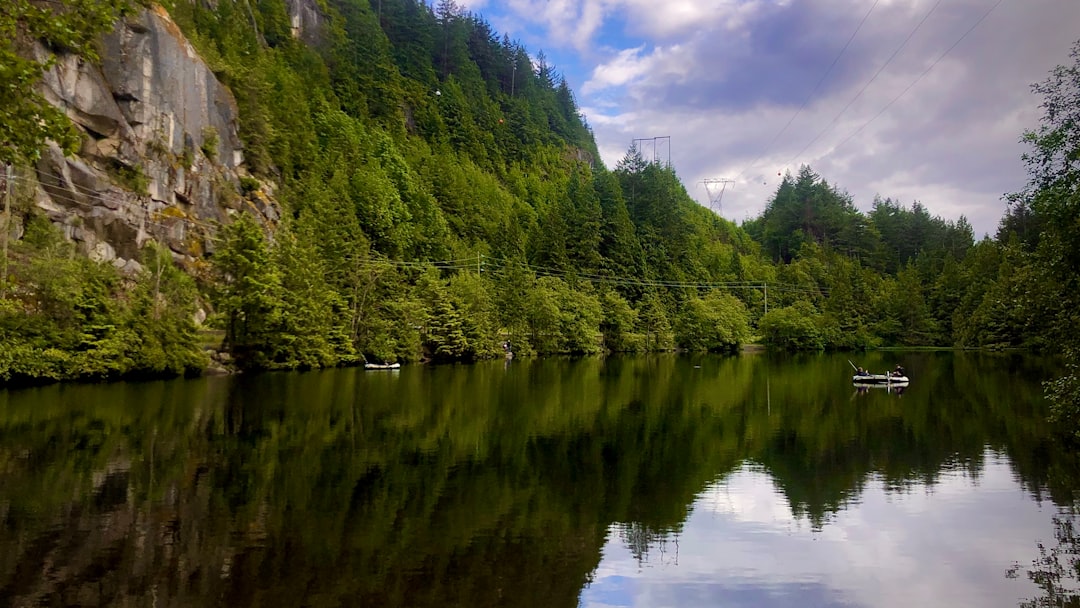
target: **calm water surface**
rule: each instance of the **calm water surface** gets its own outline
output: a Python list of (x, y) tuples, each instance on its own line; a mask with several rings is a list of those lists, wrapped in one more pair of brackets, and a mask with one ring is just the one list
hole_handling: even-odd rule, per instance
[[(0, 606), (585, 606), (1015, 606), (1049, 597), (1028, 575), (1043, 552), (1065, 566), (1074, 547), (1072, 507), (1080, 480), (1076, 457), (1051, 441), (1039, 384), (1049, 373), (1044, 361), (1021, 356), (924, 353), (871, 353), (856, 362), (878, 372), (903, 362), (914, 382), (904, 392), (853, 389), (847, 356), (644, 357), (569, 361), (519, 361), (368, 372), (362, 370), (0, 391)], [(1068, 572), (1055, 587), (1077, 588)]]

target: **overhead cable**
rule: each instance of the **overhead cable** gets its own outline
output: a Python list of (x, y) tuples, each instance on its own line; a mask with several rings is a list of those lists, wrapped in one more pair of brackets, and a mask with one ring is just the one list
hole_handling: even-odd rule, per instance
[(733, 179), (737, 181), (743, 174), (752, 169), (777, 140), (790, 126), (798, 115), (807, 107), (808, 103), (824, 82), (852, 42), (880, 1), (875, 0), (839, 52), (835, 57), (830, 65), (804, 100), (798, 109), (787, 122), (773, 137), (761, 153)]
[(785, 164), (790, 165), (797, 159), (835, 125), (838, 120), (892, 62), (940, 5), (943, 0), (938, 0), (909, 33), (902, 42), (872, 76), (822, 130), (805, 145)]
[(830, 154), (860, 133), (866, 127), (873, 122), (883, 114), (909, 91), (970, 34), (996, 9), (1002, 4), (1004, 0), (999, 0), (989, 9), (971, 26), (947, 49), (939, 56), (902, 91), (887, 104), (875, 115), (834, 146), (826, 155)]

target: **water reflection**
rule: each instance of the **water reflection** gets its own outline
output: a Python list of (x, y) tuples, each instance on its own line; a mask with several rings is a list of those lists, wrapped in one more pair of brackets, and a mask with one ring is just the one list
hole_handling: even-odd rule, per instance
[[(1039, 543), (1039, 556), (1031, 562), (1025, 573), (1027, 578), (1038, 586), (1040, 594), (1033, 598), (1026, 599), (1019, 604), (1024, 608), (1032, 608), (1070, 606), (1080, 605), (1080, 536), (1078, 532), (1078, 517), (1075, 511), (1066, 511), (1055, 515), (1052, 519), (1054, 526), (1054, 543)], [(1005, 574), (1009, 578), (1017, 578), (1022, 568), (1018, 562)]]
[(782, 493), (762, 466), (746, 465), (705, 490), (698, 498), (679, 538), (677, 566), (663, 560), (639, 559), (637, 551), (613, 534), (607, 544), (593, 584), (583, 592), (580, 605), (590, 608), (605, 606), (899, 606), (930, 605), (1014, 606), (1029, 590), (1002, 576), (1010, 555), (1031, 553), (1031, 530), (1045, 530), (1046, 510), (1017, 491), (1012, 472), (1004, 458), (988, 452), (985, 467), (977, 480), (961, 469), (941, 475), (933, 488), (890, 489), (880, 478), (868, 481), (857, 501), (821, 527), (792, 514)]
[[(901, 356), (913, 380), (903, 397), (883, 390), (853, 395), (845, 357), (646, 357), (406, 368), (393, 373), (352, 370), (154, 383), (48, 387), (0, 394), (0, 605), (257, 605), (500, 606), (807, 605), (891, 605), (894, 591), (912, 602), (1008, 605), (1039, 591), (1023, 577), (1002, 577), (1009, 565), (1038, 553), (1032, 539), (1053, 537), (1046, 509), (1073, 501), (1074, 470), (1049, 438), (1040, 395), (1041, 362), (1024, 358), (927, 353)], [(890, 367), (900, 355), (893, 353), (859, 362), (874, 369)]]

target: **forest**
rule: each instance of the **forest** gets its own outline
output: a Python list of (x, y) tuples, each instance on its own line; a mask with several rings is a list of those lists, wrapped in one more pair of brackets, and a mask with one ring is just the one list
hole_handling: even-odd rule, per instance
[[(808, 166), (784, 177), (759, 216), (738, 226), (694, 202), (672, 166), (648, 161), (632, 147), (614, 168), (605, 167), (573, 93), (556, 67), (449, 0), (327, 0), (319, 5), (326, 19), (318, 45), (294, 38), (284, 0), (202, 2), (169, 0), (164, 7), (237, 101), (249, 178), (235, 185), (238, 196), (255, 197), (269, 183), (286, 214), (270, 231), (247, 215), (219, 228), (214, 250), (196, 264), (179, 267), (166, 248), (149, 245), (137, 277), (83, 257), (32, 205), (10, 204), (29, 193), (7, 195), (0, 289), (0, 383), (199, 374), (213, 349), (226, 351), (236, 369), (308, 369), (371, 362), (468, 361), (501, 356), (507, 342), (518, 356), (672, 350), (734, 352), (751, 341), (782, 350), (869, 349), (885, 346), (1031, 349), (1063, 353), (1068, 368), (1047, 389), (1063, 419), (1080, 418), (1080, 373), (1075, 366), (1080, 324), (1076, 268), (1080, 267), (1080, 46), (1032, 91), (1043, 118), (1026, 133), (1029, 184), (1009, 197), (996, 235), (976, 241), (967, 219), (944, 220), (917, 203), (878, 198), (867, 208)], [(0, 8), (0, 60), (13, 67), (0, 75), (0, 161), (31, 168), (46, 138), (76, 147), (79, 134), (31, 91), (47, 64), (28, 59), (18, 41), (33, 38), (93, 58), (96, 37), (133, 6), (123, 0), (80, 0), (72, 11), (24, 0)], [(21, 239), (7, 239), (12, 212), (24, 215)], [(197, 311), (209, 312), (204, 324), (195, 321)]]

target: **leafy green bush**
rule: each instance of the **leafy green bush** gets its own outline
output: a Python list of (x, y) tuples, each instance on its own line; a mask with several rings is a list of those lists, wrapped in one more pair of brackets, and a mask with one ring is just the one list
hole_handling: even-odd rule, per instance
[(636, 331), (639, 315), (622, 296), (612, 290), (606, 290), (601, 293), (600, 298), (602, 313), (601, 331), (605, 348), (612, 352), (640, 352), (645, 348), (644, 336)]
[(790, 351), (819, 351), (825, 348), (826, 343), (817, 322), (820, 313), (807, 301), (800, 301), (790, 306), (771, 310), (760, 319), (758, 327), (766, 345), (775, 349)]
[(749, 336), (749, 315), (744, 304), (732, 295), (718, 290), (713, 290), (703, 298), (692, 298), (686, 301), (676, 321), (676, 341), (680, 347), (690, 350), (735, 352)]

